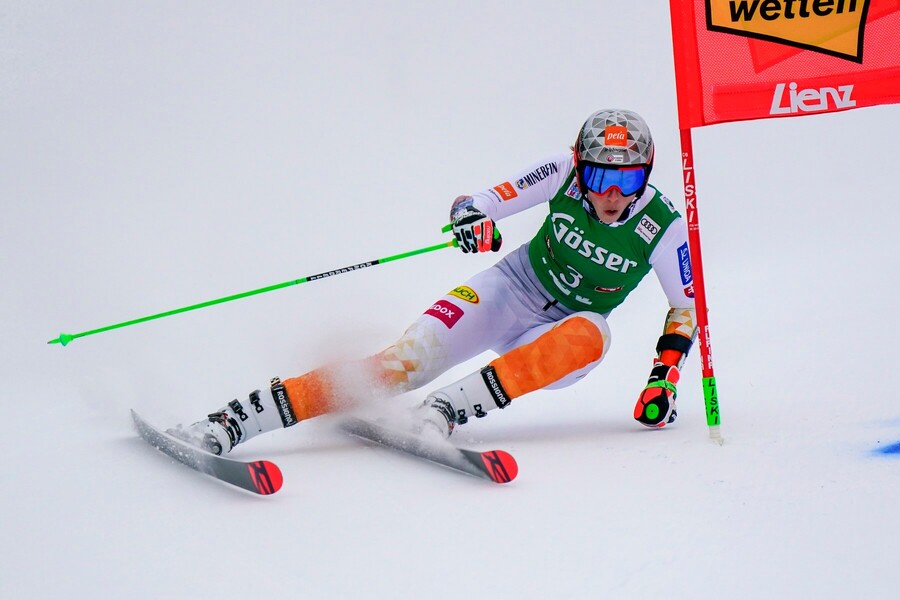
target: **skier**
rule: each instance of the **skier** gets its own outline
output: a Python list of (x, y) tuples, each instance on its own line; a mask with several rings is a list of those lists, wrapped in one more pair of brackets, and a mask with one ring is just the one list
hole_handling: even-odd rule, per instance
[(600, 109), (586, 120), (571, 151), (543, 160), (488, 190), (454, 199), (450, 213), (453, 233), (463, 253), (498, 252), (502, 239), (495, 222), (541, 203), (549, 203), (549, 214), (534, 238), (436, 301), (388, 349), (362, 360), (320, 368), (284, 381), (277, 378), (242, 401), (234, 400), (202, 421), (169, 432), (218, 455), (257, 435), (348, 408), (365, 399), (396, 395), (420, 388), (451, 368), (491, 348), (500, 356), (457, 382), (433, 391), (413, 410), (416, 433), (447, 438), (454, 428), (537, 389), (555, 389), (571, 385), (599, 364), (610, 349), (610, 333), (606, 318), (620, 304), (652, 268), (670, 302), (650, 376), (635, 405), (633, 417), (644, 426), (658, 429), (676, 420), (676, 388), (680, 370), (696, 335), (692, 280), (685, 223), (670, 201), (648, 182), (654, 159), (654, 146), (648, 124), (633, 111)]

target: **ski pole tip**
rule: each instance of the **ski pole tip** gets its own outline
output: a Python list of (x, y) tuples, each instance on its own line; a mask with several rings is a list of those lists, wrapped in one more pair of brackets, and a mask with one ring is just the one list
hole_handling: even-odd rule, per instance
[(48, 344), (60, 344), (64, 347), (74, 339), (75, 339), (75, 336), (69, 334), (61, 333), (58, 338), (48, 341)]

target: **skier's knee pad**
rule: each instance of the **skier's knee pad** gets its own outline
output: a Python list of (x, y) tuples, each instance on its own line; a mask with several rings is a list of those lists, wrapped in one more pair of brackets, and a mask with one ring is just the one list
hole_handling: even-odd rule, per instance
[(609, 329), (603, 316), (587, 312), (579, 312), (568, 317), (533, 341), (517, 348), (499, 357), (489, 364), (494, 368), (501, 383), (512, 398), (543, 388), (566, 377), (575, 372), (598, 363), (602, 358), (609, 344)]
[(576, 319), (585, 320), (590, 322), (597, 328), (600, 337), (595, 342), (602, 345), (599, 358), (600, 360), (609, 350), (611, 339), (611, 333), (606, 318), (601, 314), (585, 311), (572, 314), (561, 322), (564, 323), (569, 320)]

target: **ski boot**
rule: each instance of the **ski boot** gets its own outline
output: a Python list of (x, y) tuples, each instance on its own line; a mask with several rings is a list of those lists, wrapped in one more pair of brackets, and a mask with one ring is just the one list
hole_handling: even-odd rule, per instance
[(271, 393), (254, 390), (243, 403), (235, 399), (219, 410), (209, 414), (207, 418), (185, 427), (181, 425), (168, 429), (167, 433), (192, 445), (216, 455), (229, 453), (235, 446), (264, 433), (292, 425), (297, 422), (280, 379), (273, 378), (269, 387)]
[(487, 411), (497, 408), (505, 408), (511, 400), (501, 385), (493, 367), (487, 366), (450, 385), (431, 392), (415, 411), (418, 421), (414, 432), (421, 435), (439, 436), (443, 439), (448, 439), (456, 426), (465, 424), (470, 417), (482, 418), (487, 415)]

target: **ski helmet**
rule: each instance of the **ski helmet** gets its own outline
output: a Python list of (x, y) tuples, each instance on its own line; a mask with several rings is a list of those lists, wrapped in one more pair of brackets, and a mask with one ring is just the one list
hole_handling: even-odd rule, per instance
[(588, 188), (584, 180), (584, 170), (586, 166), (598, 167), (608, 169), (620, 169), (624, 167), (642, 167), (644, 171), (643, 183), (636, 192), (636, 199), (641, 197), (646, 188), (654, 157), (654, 145), (648, 125), (641, 116), (631, 110), (603, 109), (594, 113), (586, 120), (579, 133), (574, 150), (574, 156), (578, 185), (583, 197), (587, 198)]

